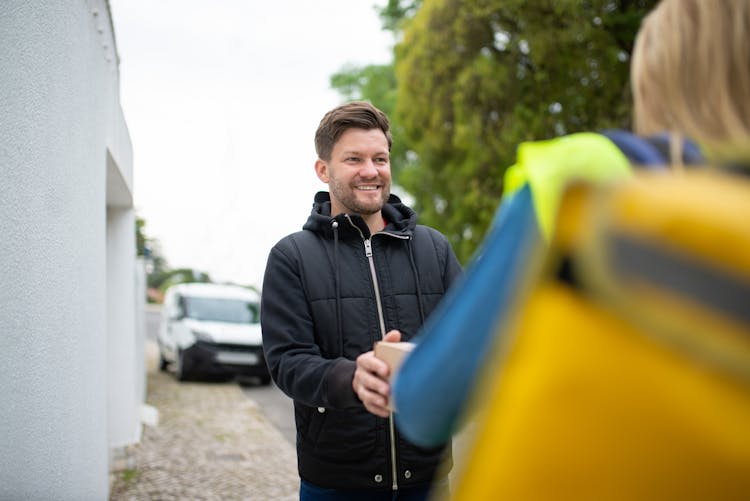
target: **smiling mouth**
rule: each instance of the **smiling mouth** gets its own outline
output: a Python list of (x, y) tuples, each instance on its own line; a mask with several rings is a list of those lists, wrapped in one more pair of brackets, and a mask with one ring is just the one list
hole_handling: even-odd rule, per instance
[(370, 185), (366, 186), (357, 186), (356, 189), (362, 191), (375, 191), (381, 188), (380, 187), (379, 185), (375, 186)]

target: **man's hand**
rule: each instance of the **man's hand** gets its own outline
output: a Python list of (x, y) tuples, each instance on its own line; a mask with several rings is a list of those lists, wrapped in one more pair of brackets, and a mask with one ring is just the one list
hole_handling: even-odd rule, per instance
[[(373, 351), (369, 351), (360, 355), (356, 361), (356, 368), (352, 382), (353, 389), (368, 411), (376, 415), (384, 418), (389, 416), (391, 410), (387, 408), (390, 395), (390, 386), (387, 381), (389, 373), (389, 368), (385, 362), (375, 357)], [(401, 338), (400, 331), (392, 330), (385, 335), (383, 342), (399, 342)]]

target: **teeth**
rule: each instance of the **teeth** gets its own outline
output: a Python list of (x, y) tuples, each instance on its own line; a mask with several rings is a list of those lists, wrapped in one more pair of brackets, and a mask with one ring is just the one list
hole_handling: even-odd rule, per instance
[(376, 190), (379, 188), (376, 186), (358, 186), (357, 189), (362, 190), (369, 191)]

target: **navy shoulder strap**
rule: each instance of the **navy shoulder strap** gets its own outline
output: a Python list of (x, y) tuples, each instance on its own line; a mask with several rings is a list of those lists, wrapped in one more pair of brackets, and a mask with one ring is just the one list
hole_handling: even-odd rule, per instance
[[(648, 169), (662, 169), (671, 163), (669, 152), (669, 135), (665, 133), (646, 137), (642, 137), (627, 131), (618, 129), (610, 129), (600, 133), (609, 139), (623, 152), (633, 165), (641, 166)], [(684, 140), (682, 155), (684, 165), (697, 165), (704, 164), (705, 160), (697, 145), (689, 140)]]

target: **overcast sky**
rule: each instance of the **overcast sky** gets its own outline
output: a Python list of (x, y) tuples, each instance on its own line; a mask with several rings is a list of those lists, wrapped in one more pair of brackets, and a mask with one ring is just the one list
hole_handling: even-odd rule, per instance
[(310, 210), (315, 191), (328, 189), (314, 174), (314, 132), (324, 113), (341, 102), (340, 96), (329, 88), (329, 77), (347, 63), (360, 65), (390, 62), (393, 39), (381, 26), (374, 5), (383, 5), (386, 0), (110, 0), (120, 62), (121, 104), (130, 133), (134, 155), (134, 195), (137, 214), (146, 220), (145, 235), (157, 239), (171, 268), (189, 267), (208, 272), (214, 280), (260, 285), (268, 251), (282, 237), (301, 228)]

